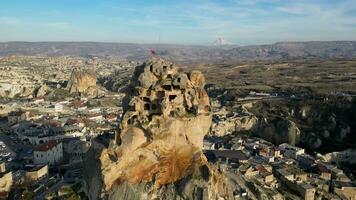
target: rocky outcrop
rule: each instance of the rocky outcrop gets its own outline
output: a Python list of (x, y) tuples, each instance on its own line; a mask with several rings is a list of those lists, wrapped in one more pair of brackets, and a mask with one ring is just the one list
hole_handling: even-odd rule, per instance
[(29, 97), (29, 98), (33, 97), (34, 91), (35, 91), (35, 87), (33, 86), (29, 86), (25, 84), (17, 83), (10, 84), (6, 83), (2, 83), (4, 84), (0, 84), (0, 97), (14, 98), (25, 97)]
[(78, 94), (84, 96), (100, 96), (104, 94), (105, 93), (105, 89), (101, 87), (97, 86), (96, 82), (97, 80), (96, 76), (96, 72), (92, 69), (75, 68), (73, 70), (69, 81), (67, 87), (67, 88), (71, 94), (72, 93)]
[[(176, 65), (159, 58), (153, 58), (142, 65), (137, 67), (127, 92), (127, 104), (124, 104), (125, 113), (122, 119), (121, 132), (117, 137), (116, 143), (109, 148), (103, 149), (100, 155), (100, 168), (103, 187), (109, 199), (205, 199), (232, 198), (231, 190), (224, 182), (224, 178), (214, 166), (209, 165), (202, 151), (203, 139), (210, 129), (212, 117), (209, 98), (204, 90), (205, 78), (199, 71), (194, 71), (188, 74), (180, 71)], [(91, 191), (91, 183), (86, 191)]]
[(52, 89), (45, 84), (41, 84), (41, 86), (37, 89), (36, 93), (36, 97), (42, 97), (47, 95), (51, 90)]
[[(277, 144), (284, 142), (292, 144), (299, 145), (308, 150), (323, 153), (327, 153), (337, 151), (342, 151), (350, 148), (354, 148), (355, 140), (354, 133), (356, 129), (355, 122), (356, 117), (355, 112), (356, 104), (355, 98), (345, 97), (337, 97), (329, 96), (328, 100), (318, 99), (309, 99), (298, 101), (287, 101), (283, 100), (265, 101), (255, 101), (252, 106), (248, 106), (242, 109), (243, 112), (238, 111), (237, 106), (227, 108), (237, 113), (236, 117), (244, 116), (244, 112), (257, 117), (258, 121), (253, 132), (255, 136), (261, 137), (270, 142)], [(244, 111), (246, 108), (247, 112)]]
[(113, 186), (112, 191), (110, 195), (110, 199), (140, 199), (144, 200), (149, 199), (180, 200), (184, 199), (201, 200), (228, 199), (234, 199), (228, 185), (227, 184), (227, 179), (221, 175), (221, 172), (211, 166), (207, 165), (203, 165), (202, 167), (196, 168), (192, 175), (187, 176), (182, 179), (170, 184), (164, 185), (160, 188), (156, 188), (153, 183), (148, 183), (130, 184), (126, 182)]
[[(225, 107), (221, 107), (223, 108), (219, 108), (217, 112), (214, 112), (214, 118), (212, 128), (210, 134), (216, 136), (224, 136), (230, 134), (242, 132), (255, 132), (259, 121), (257, 117), (247, 112), (247, 111), (243, 112), (239, 112), (239, 114), (232, 114), (227, 111)], [(240, 108), (245, 109), (243, 105), (242, 107)]]
[(300, 140), (300, 131), (296, 124), (294, 122), (284, 118), (280, 118), (278, 117), (272, 120), (271, 120), (264, 118), (260, 120), (258, 130), (257, 128), (256, 134), (260, 137), (275, 144), (288, 143), (294, 145), (299, 144)]
[(324, 155), (320, 154), (318, 154), (318, 157), (327, 162), (342, 163), (356, 164), (356, 149), (348, 149), (343, 151), (337, 152), (328, 153)]

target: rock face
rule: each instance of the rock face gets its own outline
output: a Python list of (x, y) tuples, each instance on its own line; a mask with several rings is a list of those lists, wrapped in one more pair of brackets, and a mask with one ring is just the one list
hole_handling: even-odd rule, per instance
[(356, 149), (350, 149), (339, 152), (336, 152), (328, 153), (324, 155), (319, 154), (318, 156), (324, 160), (324, 161), (328, 162), (343, 163), (356, 164)]
[(0, 97), (14, 98), (19, 97), (33, 97), (34, 92), (36, 88), (34, 87), (36, 86), (29, 86), (25, 84), (19, 83), (7, 84), (9, 83), (1, 83), (0, 86)]
[(135, 74), (131, 81), (127, 104), (124, 104), (125, 113), (122, 119), (121, 128), (121, 133), (117, 138), (117, 143), (102, 151), (100, 157), (100, 165), (103, 182), (103, 188), (107, 191), (109, 199), (218, 199), (219, 197), (232, 198), (231, 191), (224, 182), (223, 176), (212, 166), (208, 164), (202, 151), (203, 139), (210, 129), (212, 117), (209, 98), (204, 89), (205, 80), (203, 75), (197, 71), (189, 73), (180, 72), (177, 66), (159, 58), (153, 58), (140, 66), (136, 67)]
[(36, 93), (36, 97), (42, 97), (48, 94), (51, 89), (46, 85), (45, 84), (41, 84), (41, 85), (38, 89)]
[(67, 88), (68, 89), (70, 93), (74, 93), (79, 94), (85, 96), (99, 96), (105, 93), (104, 89), (96, 85), (96, 80), (97, 80), (95, 71), (91, 69), (85, 69), (75, 68), (72, 72), (70, 79), (68, 83)]
[[(241, 115), (232, 115), (228, 111), (227, 112), (225, 107), (221, 107), (223, 108), (219, 108), (219, 111), (215, 112), (213, 118), (214, 118), (214, 122), (212, 126), (211, 133), (209, 134), (216, 136), (224, 136), (230, 134), (237, 133), (245, 131), (254, 132), (257, 127), (258, 123), (259, 122), (257, 117), (247, 111), (243, 112), (240, 112)], [(244, 108), (243, 105), (242, 108)]]
[(294, 122), (284, 118), (278, 118), (271, 120), (269, 120), (265, 118), (263, 118), (260, 122), (257, 133), (258, 136), (268, 141), (272, 142), (276, 144), (287, 143), (294, 145), (295, 145), (299, 144), (300, 140), (300, 131), (296, 124)]

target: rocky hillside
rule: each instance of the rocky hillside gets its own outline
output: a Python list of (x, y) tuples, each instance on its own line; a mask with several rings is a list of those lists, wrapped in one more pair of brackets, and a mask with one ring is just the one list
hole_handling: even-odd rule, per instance
[(37, 55), (60, 56), (64, 55), (89, 57), (93, 56), (106, 57), (116, 57), (129, 60), (144, 60), (149, 56), (148, 49), (155, 49), (160, 56), (166, 58), (179, 62), (217, 61), (228, 60), (259, 60), (309, 58), (356, 58), (356, 41), (332, 41), (330, 42), (282, 42), (268, 45), (240, 46), (229, 45), (221, 46), (176, 45), (162, 44), (142, 44), (120, 43), (75, 42), (14, 42), (0, 43), (0, 56), (21, 55)]
[(356, 119), (356, 99), (351, 97), (328, 97), (328, 99), (285, 100), (263, 100), (239, 104), (232, 106), (214, 108), (213, 119), (214, 119), (211, 134), (217, 136), (222, 136), (226, 134), (250, 134), (264, 139), (275, 144), (288, 143), (294, 145), (301, 146), (312, 152), (327, 153), (355, 148), (356, 137), (355, 134), (356, 127), (354, 123)]
[(126, 101), (122, 104), (125, 111), (121, 124), (121, 132), (107, 149), (93, 146), (87, 157), (87, 163), (85, 171), (86, 181), (86, 190), (90, 200), (105, 196), (109, 199), (224, 199), (232, 199), (232, 191), (223, 174), (214, 166), (208, 163), (202, 151), (204, 137), (210, 129), (212, 117), (209, 97), (204, 89), (205, 81), (204, 76), (198, 71), (193, 71), (187, 74), (183, 72), (174, 64), (158, 58), (154, 58), (137, 67), (128, 87)]
[(237, 59), (244, 60), (252, 60), (257, 59), (261, 60), (278, 59), (295, 59), (322, 58), (326, 59), (329, 58), (356, 58), (356, 42), (352, 41), (336, 41), (334, 42), (282, 42), (269, 45), (248, 46), (240, 47), (235, 48), (223, 51), (221, 54), (224, 59), (231, 60)]

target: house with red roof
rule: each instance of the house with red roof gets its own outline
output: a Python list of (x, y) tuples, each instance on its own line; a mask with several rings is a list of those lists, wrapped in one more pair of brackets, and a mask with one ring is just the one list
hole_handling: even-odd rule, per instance
[(41, 144), (34, 148), (33, 153), (33, 155), (34, 163), (43, 165), (44, 164), (54, 165), (60, 162), (63, 158), (63, 148), (62, 141), (60, 140), (51, 140), (47, 142), (42, 144)]

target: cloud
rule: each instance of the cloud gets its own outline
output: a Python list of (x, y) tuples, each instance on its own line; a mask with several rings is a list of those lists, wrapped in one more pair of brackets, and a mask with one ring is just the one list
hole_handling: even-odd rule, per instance
[(227, 3), (214, 0), (196, 0), (188, 4), (182, 3), (177, 3), (174, 5), (152, 5), (140, 7), (138, 13), (137, 8), (128, 6), (115, 7), (114, 9), (125, 16), (126, 15), (133, 16), (128, 19), (121, 16), (116, 19), (124, 26), (134, 26), (138, 28), (143, 28), (147, 33), (150, 29), (163, 30), (168, 34), (185, 35), (177, 39), (194, 41), (197, 39), (208, 41), (214, 41), (218, 36), (228, 40), (240, 43), (267, 43), (272, 41), (289, 40), (313, 40), (333, 38), (355, 39), (355, 36), (351, 37), (352, 33), (356, 34), (355, 26), (348, 26), (356, 21), (354, 17), (346, 16), (345, 12), (356, 6), (349, 3), (354, 0), (341, 0), (332, 4), (331, 3), (315, 0), (296, 0), (292, 1), (272, 0), (231, 0)]
[[(216, 0), (193, 0), (189, 1), (176, 1), (172, 3), (165, 2), (136, 5), (132, 3), (123, 3), (119, 4), (112, 1), (108, 1), (96, 10), (90, 13), (84, 12), (78, 14), (74, 21), (64, 9), (57, 12), (48, 11), (48, 18), (38, 18), (32, 19), (18, 16), (14, 17), (0, 17), (0, 25), (33, 26), (37, 32), (59, 31), (66, 32), (66, 37), (80, 37), (84, 33), (86, 37), (95, 40), (103, 38), (127, 38), (131, 41), (148, 41), (158, 35), (164, 40), (181, 43), (211, 43), (219, 37), (241, 44), (267, 43), (284, 40), (297, 40), (356, 39), (356, 5), (355, 0), (326, 1), (322, 0), (228, 0), (224, 1)], [(13, 27), (5, 26), (2, 29), (9, 29)], [(52, 37), (62, 37), (63, 33), (58, 35)]]

